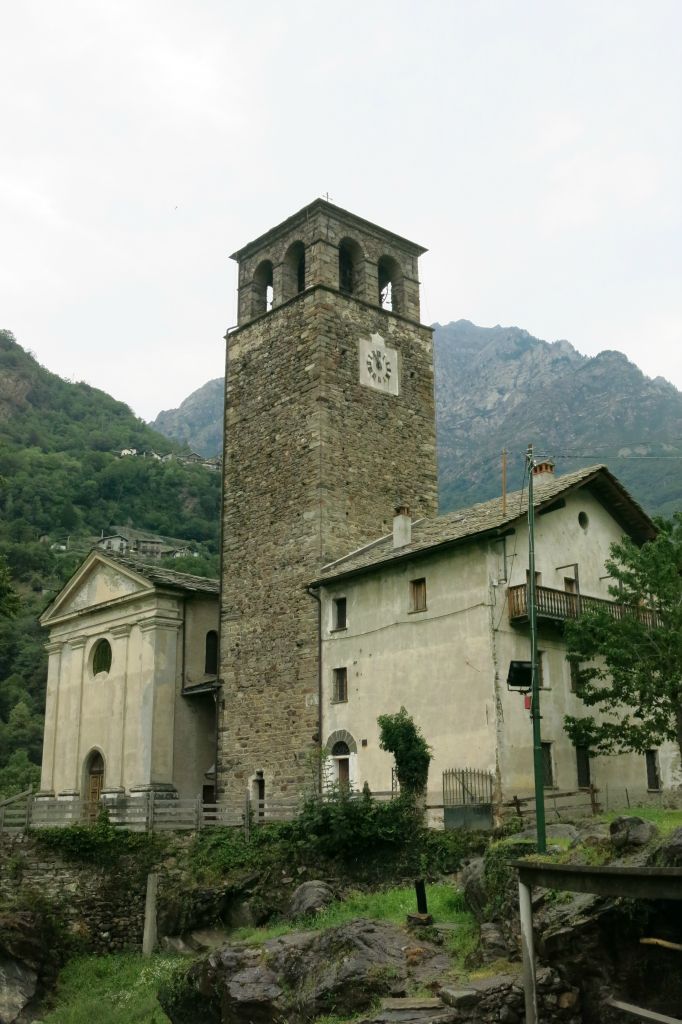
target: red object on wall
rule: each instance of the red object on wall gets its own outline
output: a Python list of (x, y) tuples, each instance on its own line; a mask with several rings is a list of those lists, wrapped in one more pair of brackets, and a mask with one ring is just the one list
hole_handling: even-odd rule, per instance
[(530, 694), (526, 694), (525, 696), (524, 694), (524, 706), (525, 710), (530, 711), (531, 709), (531, 696)]

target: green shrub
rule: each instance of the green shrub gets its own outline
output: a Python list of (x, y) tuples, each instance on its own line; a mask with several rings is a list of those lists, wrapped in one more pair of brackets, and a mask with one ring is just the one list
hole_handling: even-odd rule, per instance
[(484, 881), (488, 902), (486, 910), (488, 918), (503, 918), (516, 904), (516, 870), (510, 866), (512, 861), (537, 852), (537, 845), (535, 841), (518, 839), (512, 837), (490, 844), (484, 856)]
[(326, 857), (356, 860), (364, 855), (382, 849), (410, 845), (421, 831), (418, 817), (411, 800), (405, 797), (383, 802), (375, 801), (367, 789), (359, 798), (351, 795), (345, 787), (335, 787), (322, 796), (310, 796), (305, 800), (301, 813), (295, 823), (295, 837), (310, 852)]
[(133, 857), (141, 869), (148, 869), (160, 858), (166, 847), (165, 838), (153, 833), (139, 833), (117, 828), (110, 823), (108, 812), (104, 808), (92, 825), (75, 825), (59, 828), (35, 829), (32, 833), (38, 845), (51, 850), (68, 861), (110, 868), (118, 864), (122, 857)]

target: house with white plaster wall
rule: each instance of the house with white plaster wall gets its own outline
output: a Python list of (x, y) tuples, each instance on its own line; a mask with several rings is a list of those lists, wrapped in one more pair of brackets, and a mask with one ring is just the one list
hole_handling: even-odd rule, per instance
[[(429, 802), (441, 801), (443, 771), (468, 767), (493, 774), (496, 801), (533, 793), (532, 729), (524, 695), (507, 687), (510, 662), (529, 660), (527, 494), (526, 490), (446, 515), (412, 522), (406, 508), (398, 509), (392, 533), (325, 567), (315, 583), (321, 602), (320, 734), (337, 779), (359, 789), (366, 781), (374, 792), (392, 789), (392, 755), (380, 749), (377, 716), (407, 708), (434, 751), (429, 776)], [(614, 799), (658, 789), (682, 783), (679, 752), (671, 743), (645, 755), (630, 754), (590, 758), (588, 750), (573, 747), (563, 728), (564, 714), (581, 715), (581, 701), (566, 653), (564, 625), (589, 600), (614, 608), (605, 562), (611, 543), (628, 534), (638, 545), (656, 536), (654, 524), (605, 466), (595, 466), (555, 478), (552, 463), (540, 463), (534, 472), (535, 542), (543, 748), (546, 786), (549, 791), (611, 786)]]

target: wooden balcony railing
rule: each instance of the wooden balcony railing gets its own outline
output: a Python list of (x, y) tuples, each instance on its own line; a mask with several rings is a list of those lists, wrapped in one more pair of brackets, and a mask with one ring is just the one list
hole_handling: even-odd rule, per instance
[[(654, 626), (656, 622), (656, 613), (644, 607), (635, 607), (607, 600), (545, 587), (540, 585), (536, 589), (536, 606), (538, 619), (561, 621), (578, 618), (583, 611), (604, 610), (613, 618), (621, 619), (634, 614), (648, 626)], [(528, 620), (528, 584), (508, 588), (509, 619), (512, 624)]]

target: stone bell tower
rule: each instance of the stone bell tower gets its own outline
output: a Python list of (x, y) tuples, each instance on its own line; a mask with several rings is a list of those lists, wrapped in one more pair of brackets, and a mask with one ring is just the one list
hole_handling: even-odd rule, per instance
[(418, 259), (424, 248), (324, 201), (317, 200), (232, 255), (239, 265), (238, 326), (227, 335), (225, 415), (221, 646), (221, 675), (224, 682), (220, 712), (217, 773), (220, 798), (240, 804), (248, 787), (254, 796), (294, 796), (310, 775), (308, 754), (319, 745), (318, 604), (306, 588), (323, 565), (390, 531), (394, 505), (407, 501), (415, 518), (437, 512), (437, 487), (431, 329), (420, 323)]

